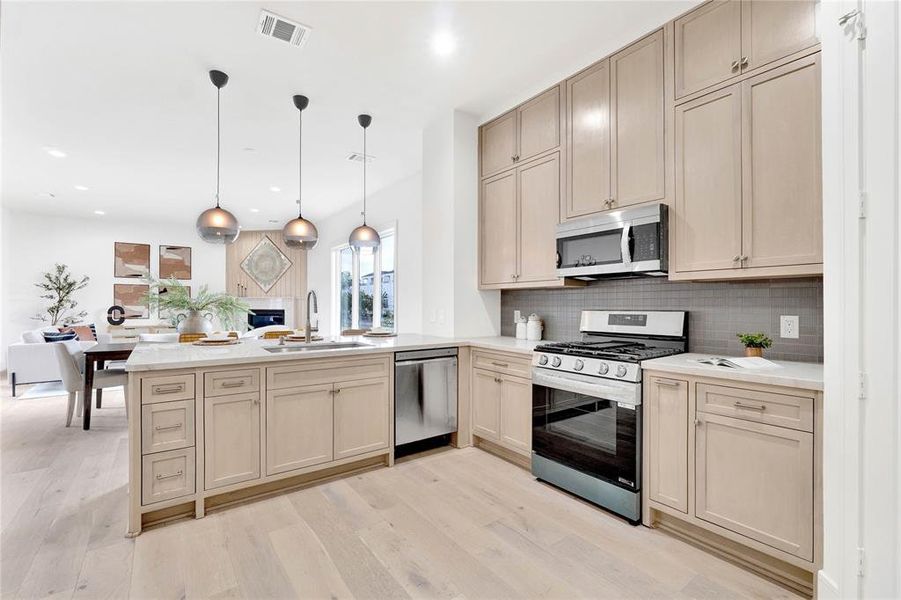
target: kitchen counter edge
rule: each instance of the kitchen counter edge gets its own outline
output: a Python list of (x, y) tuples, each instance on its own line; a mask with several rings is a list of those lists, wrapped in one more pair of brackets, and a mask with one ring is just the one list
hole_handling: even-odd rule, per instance
[(823, 364), (785, 361), (771, 361), (779, 367), (771, 369), (739, 369), (702, 364), (697, 362), (698, 359), (711, 357), (707, 354), (688, 353), (673, 356), (642, 361), (643, 372), (665, 373), (722, 379), (722, 380), (771, 385), (807, 390), (822, 391), (824, 387), (823, 382)]

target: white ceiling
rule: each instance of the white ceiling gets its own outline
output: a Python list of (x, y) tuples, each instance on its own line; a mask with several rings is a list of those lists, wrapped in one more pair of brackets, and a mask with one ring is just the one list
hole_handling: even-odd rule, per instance
[[(213, 201), (215, 186), (215, 91), (206, 72), (215, 67), (231, 77), (222, 94), (222, 203), (248, 228), (271, 227), (270, 218), (281, 223), (292, 215), (297, 194), (297, 114), (290, 97), (298, 92), (310, 97), (310, 106), (304, 113), (304, 215), (318, 220), (361, 199), (361, 167), (344, 159), (349, 152), (363, 150), (356, 114), (372, 113), (368, 150), (375, 158), (369, 169), (370, 194), (421, 170), (421, 128), (442, 111), (458, 108), (486, 119), (688, 9), (697, 0), (592, 2), (40, 2), (6, 0), (0, 6), (0, 62), (2, 77), (2, 199), (5, 206), (58, 214), (87, 215), (102, 209), (111, 218), (192, 219)], [(258, 35), (254, 29), (262, 7), (314, 28), (302, 50)], [(449, 31), (459, 42), (454, 55), (440, 59), (431, 50), (430, 39), (439, 31)], [(69, 156), (51, 158), (43, 148), (57, 147)]]

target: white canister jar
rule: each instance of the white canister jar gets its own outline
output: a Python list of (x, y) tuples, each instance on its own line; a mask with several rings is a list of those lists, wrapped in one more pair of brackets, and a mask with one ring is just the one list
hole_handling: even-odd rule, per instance
[(537, 341), (542, 339), (543, 324), (539, 316), (533, 313), (529, 316), (527, 326), (527, 340), (533, 341)]
[(519, 321), (515, 321), (515, 337), (518, 339), (527, 340), (527, 321), (525, 317), (520, 317)]

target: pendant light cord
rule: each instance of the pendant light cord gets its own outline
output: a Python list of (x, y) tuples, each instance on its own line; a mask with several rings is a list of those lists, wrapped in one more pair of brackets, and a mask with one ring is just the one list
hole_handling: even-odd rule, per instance
[(220, 177), (221, 131), (220, 130), (220, 98), (221, 88), (217, 87), (217, 164), (216, 171), (217, 169), (216, 178), (216, 205), (218, 209), (219, 207)]
[(364, 125), (363, 131), (364, 135), (363, 143), (364, 141), (363, 163), (364, 167), (363, 168), (363, 223), (364, 227), (366, 224), (366, 183), (367, 157), (366, 134), (366, 127)]
[(298, 180), (298, 219), (302, 218), (302, 208), (301, 204), (302, 198), (302, 114), (303, 110), (299, 110), (299, 157)]

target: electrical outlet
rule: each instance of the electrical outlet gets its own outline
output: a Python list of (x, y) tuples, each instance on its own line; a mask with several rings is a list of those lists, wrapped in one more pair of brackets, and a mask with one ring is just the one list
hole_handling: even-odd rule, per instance
[(519, 310), (515, 310), (514, 313), (514, 323), (518, 323), (520, 321), (521, 317), (521, 311)]
[(799, 316), (786, 316), (784, 315), (780, 317), (780, 337), (797, 339), (799, 336)]

